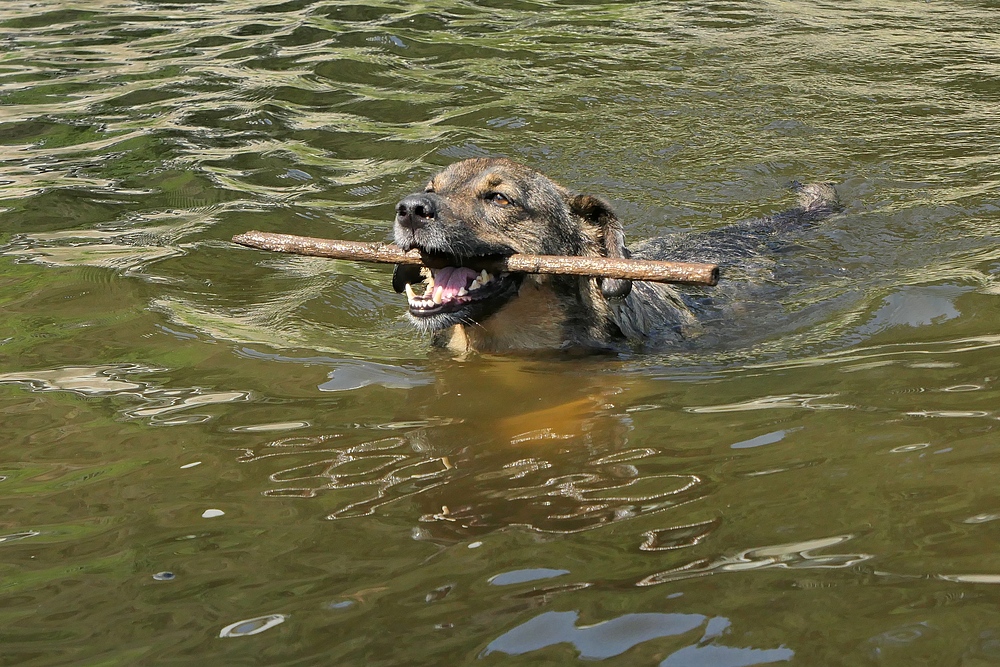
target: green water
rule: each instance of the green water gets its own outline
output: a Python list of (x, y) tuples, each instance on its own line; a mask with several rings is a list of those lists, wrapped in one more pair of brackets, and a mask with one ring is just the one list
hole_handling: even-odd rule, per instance
[[(1000, 663), (1000, 310), (1000, 25), (996, 2), (441, 2), (9, 0), (0, 14), (0, 665), (367, 665), (578, 664), (740, 667), (747, 665), (988, 665)], [(705, 230), (788, 206), (790, 180), (836, 181), (846, 212), (795, 238), (765, 296), (729, 325), (664, 355), (581, 359), (448, 358), (408, 328), (388, 268), (262, 253), (232, 246), (227, 239), (249, 229), (361, 240), (387, 239), (396, 201), (457, 158), (500, 154), (528, 163), (571, 188), (609, 197), (633, 240), (679, 229)]]

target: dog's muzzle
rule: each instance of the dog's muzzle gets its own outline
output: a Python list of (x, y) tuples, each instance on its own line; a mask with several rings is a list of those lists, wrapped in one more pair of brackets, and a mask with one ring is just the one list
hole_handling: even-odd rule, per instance
[(395, 224), (403, 229), (412, 232), (422, 229), (437, 217), (438, 205), (436, 198), (427, 193), (418, 193), (406, 197), (397, 204)]
[[(444, 205), (436, 193), (425, 192), (408, 195), (397, 203), (394, 235), (396, 244), (406, 251), (416, 249), (420, 251), (426, 266), (397, 265), (393, 273), (393, 289), (407, 294), (409, 320), (424, 331), (435, 331), (459, 323), (477, 322), (493, 314), (518, 292), (524, 275), (504, 272), (495, 274), (481, 268), (469, 268), (478, 264), (476, 260), (512, 254), (513, 250), (505, 246), (496, 247), (482, 242), (461, 223), (453, 220), (447, 221), (448, 215)], [(416, 292), (414, 285), (427, 283), (421, 292)]]

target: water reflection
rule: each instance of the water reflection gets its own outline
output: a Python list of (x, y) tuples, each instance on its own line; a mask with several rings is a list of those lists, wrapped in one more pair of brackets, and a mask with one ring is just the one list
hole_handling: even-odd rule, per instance
[(980, 350), (991, 350), (1000, 346), (1000, 335), (988, 334), (976, 336), (916, 343), (896, 343), (868, 346), (857, 346), (847, 350), (840, 350), (820, 355), (800, 357), (795, 359), (753, 364), (749, 368), (778, 370), (794, 368), (864, 363), (904, 364), (910, 368), (921, 369), (945, 369), (960, 366), (960, 361), (947, 361), (942, 358), (947, 355), (959, 355)]
[[(364, 440), (347, 431), (278, 439), (245, 449), (239, 462), (265, 466), (267, 478), (275, 485), (262, 491), (269, 496), (323, 497), (337, 505), (327, 518), (342, 519), (382, 512), (416, 511), (423, 528), (438, 537), (482, 533), (513, 525), (543, 532), (572, 533), (675, 508), (705, 497), (708, 488), (701, 476), (673, 470), (659, 449), (629, 447), (632, 415), (627, 408), (631, 397), (618, 376), (593, 375), (586, 380), (539, 372), (546, 364), (505, 361), (440, 366), (435, 384), (413, 383), (402, 400), (409, 406), (433, 406), (434, 413), (421, 420), (367, 424), (365, 428), (396, 431), (400, 435)], [(386, 375), (382, 369), (374, 369), (375, 378)]]
[(582, 472), (575, 472), (579, 457), (538, 456), (497, 464), (497, 453), (484, 462), (464, 451), (442, 456), (429, 451), (426, 432), (365, 442), (350, 446), (330, 447), (340, 434), (302, 438), (286, 438), (246, 451), (238, 460), (244, 463), (266, 462), (281, 469), (269, 474), (270, 480), (281, 485), (263, 491), (268, 496), (314, 497), (321, 493), (341, 499), (329, 519), (342, 519), (368, 515), (406, 499), (428, 509), (418, 519), (433, 531), (450, 533), (487, 532), (507, 525), (518, 525), (540, 531), (566, 533), (575, 532), (684, 505), (705, 495), (697, 475), (641, 474), (634, 464), (641, 464), (644, 452), (632, 452), (631, 468), (598, 456), (587, 461)]
[(369, 515), (384, 505), (425, 492), (444, 483), (450, 465), (445, 457), (431, 457), (417, 453), (404, 437), (387, 438), (342, 448), (326, 447), (325, 443), (338, 435), (306, 438), (290, 438), (273, 442), (260, 449), (248, 450), (237, 460), (244, 463), (280, 458), (283, 462), (289, 459), (307, 460), (270, 474), (269, 479), (283, 486), (265, 490), (264, 495), (272, 496), (313, 497), (324, 491), (339, 491), (344, 499), (328, 519), (350, 518)]
[(858, 329), (867, 337), (890, 326), (904, 326), (915, 327), (926, 326), (959, 317), (960, 313), (955, 306), (954, 301), (974, 288), (951, 285), (909, 286), (885, 298), (883, 304), (866, 324)]
[(791, 408), (800, 408), (814, 410), (849, 409), (853, 406), (847, 404), (819, 402), (823, 399), (833, 398), (837, 394), (820, 394), (816, 395), (800, 394), (795, 394), (784, 396), (767, 396), (737, 403), (706, 406), (695, 406), (684, 408), (689, 412), (699, 414), (705, 414)]
[(148, 420), (150, 424), (169, 426), (199, 423), (213, 418), (211, 414), (177, 414), (214, 405), (249, 401), (251, 395), (245, 391), (211, 391), (199, 387), (183, 388), (163, 388), (153, 381), (141, 380), (134, 377), (162, 373), (165, 369), (155, 369), (134, 364), (118, 364), (86, 367), (72, 367), (0, 374), (0, 383), (23, 384), (38, 392), (63, 391), (89, 396), (123, 397), (142, 403), (141, 407), (123, 409), (121, 413), (128, 418)]
[(644, 551), (663, 551), (690, 547), (700, 543), (721, 525), (721, 519), (714, 520), (648, 531), (643, 534), (643, 541), (639, 548)]
[(945, 575), (938, 575), (938, 578), (947, 581), (962, 583), (985, 584), (1000, 584), (1000, 574), (949, 574)]
[(388, 364), (356, 359), (337, 358), (319, 355), (303, 357), (263, 352), (244, 346), (238, 353), (243, 356), (288, 364), (305, 365), (318, 365), (331, 367), (328, 381), (319, 385), (319, 390), (325, 392), (344, 392), (374, 385), (395, 389), (404, 389), (431, 384), (434, 380), (434, 376), (410, 365), (400, 364)]
[(53, 232), (31, 232), (18, 235), (11, 242), (0, 248), (0, 253), (38, 264), (55, 267), (99, 267), (154, 281), (168, 280), (149, 271), (151, 266), (160, 260), (182, 254), (188, 247), (180, 240), (204, 230), (216, 220), (210, 213), (198, 212), (190, 215), (148, 214), (141, 222), (131, 221), (117, 224), (109, 223), (98, 229), (57, 231)]
[(255, 433), (294, 430), (310, 427), (309, 422), (301, 421), (291, 421), (289, 422), (281, 422), (257, 424), (233, 427), (232, 432)]
[(26, 372), (10, 372), (0, 375), (0, 383), (16, 383), (28, 385), (32, 391), (67, 391), (91, 396), (124, 395), (139, 397), (147, 388), (146, 384), (125, 379), (126, 375), (151, 372), (155, 369), (146, 368), (136, 365), (106, 365), (108, 366), (74, 367)]
[(37, 531), (26, 531), (22, 532), (4, 535), (0, 535), (0, 544), (3, 544), (21, 540), (41, 535), (41, 532)]
[(893, 628), (874, 637), (869, 640), (873, 657), (880, 659), (891, 658), (894, 649), (901, 648), (922, 640), (926, 640), (933, 637), (937, 634), (937, 630), (926, 622), (903, 625)]
[(740, 667), (791, 660), (795, 652), (783, 647), (774, 649), (735, 648), (711, 643), (731, 625), (727, 618), (681, 613), (633, 613), (588, 625), (578, 625), (579, 613), (575, 611), (559, 612), (549, 611), (539, 615), (496, 638), (482, 651), (481, 658), (494, 653), (521, 655), (560, 644), (570, 644), (582, 660), (602, 660), (620, 655), (643, 643), (663, 638), (683, 636), (703, 627), (702, 637), (694, 644), (676, 650), (659, 663), (661, 667), (674, 667), (708, 664), (718, 667)]
[(754, 571), (769, 569), (835, 569), (848, 568), (872, 558), (874, 554), (816, 554), (812, 552), (841, 544), (851, 539), (851, 534), (794, 543), (746, 549), (732, 556), (723, 556), (712, 560), (701, 559), (645, 577), (638, 582), (637, 586), (650, 586), (718, 573)]
[(224, 627), (219, 634), (219, 638), (228, 638), (249, 636), (261, 633), (284, 622), (288, 617), (281, 614), (273, 614), (235, 622)]
[(491, 585), (500, 586), (512, 585), (557, 577), (571, 573), (567, 570), (546, 568), (531, 568), (506, 572), (492, 576), (487, 580)]
[(705, 625), (707, 617), (696, 614), (671, 614), (663, 613), (629, 614), (591, 625), (577, 627), (578, 612), (546, 612), (507, 632), (491, 642), (483, 652), (484, 656), (496, 652), (519, 655), (561, 643), (573, 644), (582, 659), (601, 660), (618, 655), (643, 642), (656, 638), (684, 634)]

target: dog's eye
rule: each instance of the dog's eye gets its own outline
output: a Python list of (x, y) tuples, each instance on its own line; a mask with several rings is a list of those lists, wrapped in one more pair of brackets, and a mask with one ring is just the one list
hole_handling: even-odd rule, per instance
[(487, 200), (496, 205), (503, 207), (509, 206), (511, 202), (506, 196), (501, 193), (491, 193), (486, 196)]

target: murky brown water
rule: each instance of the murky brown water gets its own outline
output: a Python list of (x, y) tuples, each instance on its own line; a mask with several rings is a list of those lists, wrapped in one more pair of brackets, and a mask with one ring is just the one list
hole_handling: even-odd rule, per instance
[[(461, 665), (467, 664), (750, 665), (983, 665), (1000, 663), (1000, 401), (1000, 250), (1000, 27), (996, 2), (399, 3), (395, 2), (41, 0), (0, 5), (0, 499), (0, 665)], [(795, 238), (762, 302), (730, 326), (665, 355), (583, 359), (447, 358), (408, 329), (385, 267), (272, 255), (231, 246), (229, 237), (250, 228), (356, 240), (386, 239), (395, 201), (454, 159), (503, 154), (535, 166), (571, 188), (610, 197), (634, 239), (678, 229), (704, 230), (787, 206), (792, 179), (837, 181), (846, 212)]]

